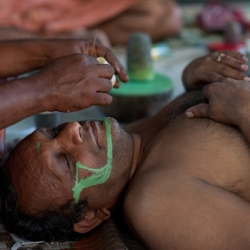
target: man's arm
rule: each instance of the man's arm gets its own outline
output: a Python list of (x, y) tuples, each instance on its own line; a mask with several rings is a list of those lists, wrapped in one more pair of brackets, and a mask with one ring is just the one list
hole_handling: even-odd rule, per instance
[(98, 43), (93, 44), (93, 41), (86, 41), (78, 39), (30, 39), (28, 40), (20, 40), (4, 41), (0, 41), (0, 77), (5, 78), (5, 77), (14, 76), (34, 70), (42, 68), (53, 61), (61, 57), (73, 54), (83, 54), (95, 57), (103, 57), (114, 67), (115, 71), (119, 76), (122, 81), (126, 82), (128, 78), (123, 67), (114, 54), (110, 49), (105, 47)]
[[(124, 68), (115, 56), (111, 50), (99, 44), (93, 45), (93, 41), (71, 40), (59, 39), (57, 40), (34, 40), (10, 41), (0, 42), (0, 76), (5, 77), (18, 75), (25, 72), (37, 69), (41, 69), (38, 73), (22, 79), (18, 79), (0, 84), (0, 112), (1, 116), (0, 125), (1, 129), (34, 114), (45, 111), (51, 111), (70, 112), (84, 109), (93, 105), (109, 105), (113, 98), (107, 93), (112, 89), (111, 79), (114, 73), (117, 73), (120, 79), (125, 82), (129, 79)], [(105, 65), (101, 64), (94, 58), (103, 56), (111, 65)], [(120, 86), (117, 81), (115, 87)]]
[(4, 128), (27, 117), (43, 111), (51, 111), (70, 112), (84, 109), (93, 105), (109, 105), (113, 98), (107, 93), (112, 89), (111, 78), (114, 73), (114, 69), (111, 65), (105, 64), (106, 65), (99, 64), (95, 58), (81, 54), (76, 54), (59, 58), (42, 69), (37, 73), (26, 78), (18, 79), (0, 84), (0, 112), (1, 116), (0, 123), (0, 129)]
[(190, 62), (184, 70), (182, 76), (182, 80), (184, 85), (187, 90), (193, 90), (191, 89), (201, 88), (207, 84), (215, 82), (221, 81), (226, 78), (230, 78), (238, 80), (244, 80), (242, 79), (250, 80), (250, 78), (248, 78), (242, 73), (248, 69), (246, 64), (247, 60), (245, 56), (240, 53), (236, 51), (222, 51), (220, 52), (216, 52), (209, 55), (198, 58)]

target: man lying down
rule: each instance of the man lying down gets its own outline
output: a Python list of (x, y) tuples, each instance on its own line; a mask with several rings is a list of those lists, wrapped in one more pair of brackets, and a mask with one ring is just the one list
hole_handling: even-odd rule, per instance
[(189, 91), (172, 102), (155, 116), (127, 125), (123, 128), (112, 118), (95, 121), (74, 122), (63, 124), (53, 129), (39, 129), (20, 142), (10, 155), (3, 168), (1, 175), (2, 202), (1, 207), (2, 219), (9, 231), (31, 240), (72, 240), (91, 230), (110, 217), (112, 212), (121, 211), (127, 224), (137, 238), (149, 249), (234, 249), (250, 249), (250, 178), (249, 117), (250, 81), (243, 73), (246, 69), (246, 58), (237, 52), (229, 51), (200, 58), (190, 63), (183, 73), (185, 88), (190, 89), (207, 84), (202, 91)]

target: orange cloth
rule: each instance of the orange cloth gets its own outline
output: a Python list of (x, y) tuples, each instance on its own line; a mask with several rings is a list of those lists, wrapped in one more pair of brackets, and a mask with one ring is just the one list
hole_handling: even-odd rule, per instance
[(113, 17), (123, 11), (136, 4), (140, 0), (0, 0), (0, 25), (2, 26), (18, 28), (30, 31), (43, 32), (49, 33), (66, 32), (74, 31), (84, 27), (88, 27), (99, 23)]

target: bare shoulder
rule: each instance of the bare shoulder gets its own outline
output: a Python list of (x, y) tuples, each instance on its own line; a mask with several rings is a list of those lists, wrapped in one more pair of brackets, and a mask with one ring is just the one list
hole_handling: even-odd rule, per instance
[(250, 204), (239, 196), (218, 187), (209, 184), (197, 178), (189, 176), (178, 175), (172, 175), (172, 178), (160, 178), (156, 181), (148, 181), (146, 176), (140, 180), (129, 189), (124, 203), (124, 214), (128, 224), (132, 230), (144, 243), (150, 249), (159, 250), (168, 248), (171, 249), (228, 249), (250, 249)]
[(158, 131), (165, 127), (168, 123), (174, 120), (179, 117), (179, 116), (184, 114), (185, 110), (190, 107), (201, 102), (202, 102), (203, 98), (201, 94), (201, 91), (197, 90), (198, 91), (193, 91), (187, 92), (185, 93), (173, 100), (169, 103), (161, 110), (155, 115), (151, 117), (146, 118), (129, 124), (124, 126), (123, 128), (128, 132), (133, 133), (142, 133), (146, 131)]

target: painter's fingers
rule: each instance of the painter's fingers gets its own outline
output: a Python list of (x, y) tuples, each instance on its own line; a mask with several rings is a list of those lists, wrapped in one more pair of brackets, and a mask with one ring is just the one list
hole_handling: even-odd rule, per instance
[(207, 103), (202, 103), (197, 105), (190, 107), (192, 108), (187, 109), (185, 113), (186, 116), (191, 119), (192, 118), (209, 118), (209, 104)]
[(96, 72), (94, 72), (100, 76), (98, 77), (109, 79), (111, 79), (114, 74), (114, 69), (111, 65), (107, 64), (96, 64), (95, 67)]
[(111, 104), (113, 98), (109, 94), (101, 92), (96, 92), (95, 99), (95, 105), (102, 106), (106, 106)]
[(112, 87), (116, 88), (119, 88), (120, 87), (120, 83), (116, 80), (116, 82), (114, 86)]
[(129, 78), (127, 74), (125, 69), (121, 63), (117, 58), (113, 52), (109, 49), (101, 45), (97, 45), (99, 46), (96, 46), (96, 56), (99, 57), (104, 57), (107, 61), (110, 64), (114, 67), (116, 75), (117, 73), (118, 75), (121, 80), (121, 81), (126, 82), (130, 79)]

